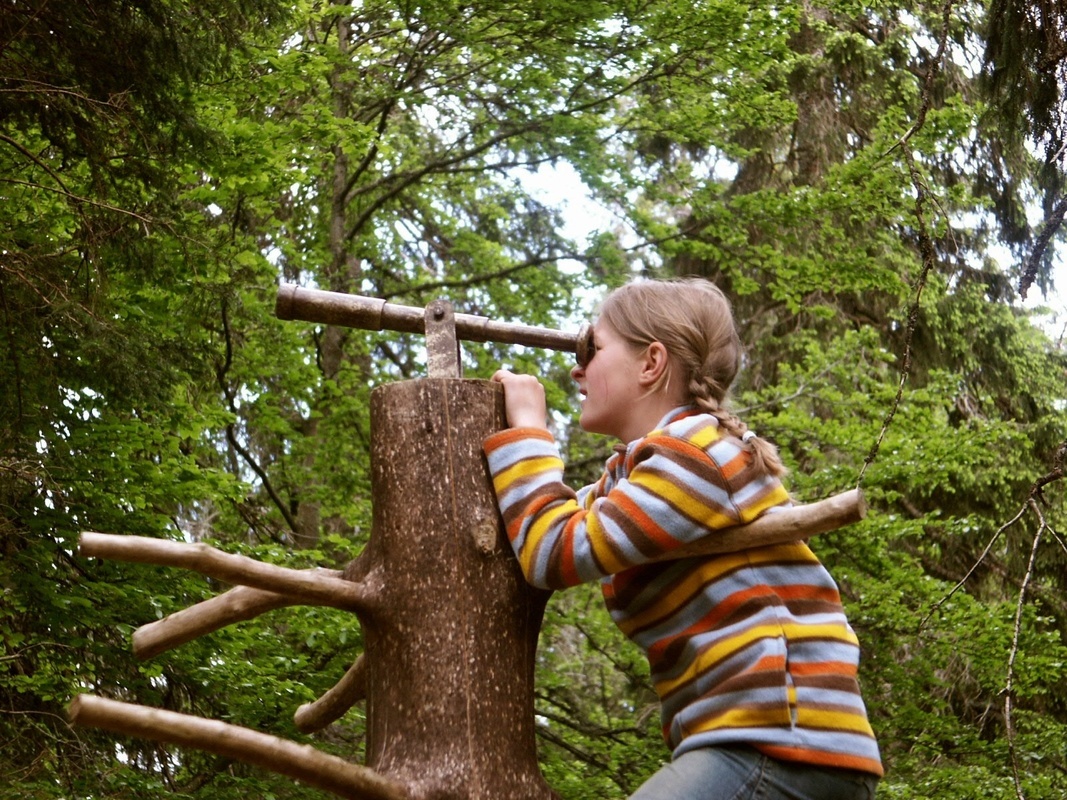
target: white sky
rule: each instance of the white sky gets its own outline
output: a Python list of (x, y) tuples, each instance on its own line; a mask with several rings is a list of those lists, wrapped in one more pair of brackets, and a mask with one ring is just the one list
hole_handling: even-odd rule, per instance
[[(534, 173), (523, 173), (521, 181), (534, 197), (552, 207), (559, 209), (564, 220), (562, 233), (580, 245), (584, 244), (591, 232), (615, 229), (626, 223), (606, 208), (592, 199), (578, 175), (569, 164), (561, 163), (557, 166), (544, 166)], [(1061, 348), (1067, 345), (1067, 256), (1061, 254), (1053, 270), (1053, 293), (1047, 298), (1034, 286), (1025, 301), (1018, 300), (1019, 304), (1031, 310), (1046, 309), (1045, 313), (1036, 315), (1034, 320)], [(1008, 257), (1006, 253), (998, 259), (1002, 266), (1008, 266), (1006, 261)]]

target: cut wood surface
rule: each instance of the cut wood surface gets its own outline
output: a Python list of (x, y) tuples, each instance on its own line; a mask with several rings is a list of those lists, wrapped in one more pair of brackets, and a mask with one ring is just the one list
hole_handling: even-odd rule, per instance
[(351, 800), (410, 800), (411, 794), (403, 785), (364, 767), (352, 764), (311, 747), (231, 724), (89, 695), (80, 695), (70, 703), (69, 716), (72, 723), (207, 751), (270, 770)]

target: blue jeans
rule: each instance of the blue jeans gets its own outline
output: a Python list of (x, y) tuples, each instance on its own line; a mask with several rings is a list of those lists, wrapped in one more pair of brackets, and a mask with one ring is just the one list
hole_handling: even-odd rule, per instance
[(734, 747), (709, 747), (686, 752), (654, 774), (631, 796), (630, 800), (874, 800), (878, 776), (858, 772), (791, 763), (770, 758), (749, 747)]

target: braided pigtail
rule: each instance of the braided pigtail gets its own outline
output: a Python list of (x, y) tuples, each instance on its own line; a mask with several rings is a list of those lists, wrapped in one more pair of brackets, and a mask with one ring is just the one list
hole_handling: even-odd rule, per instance
[(753, 461), (759, 469), (774, 476), (781, 477), (787, 473), (787, 469), (781, 460), (776, 445), (760, 437), (753, 431), (748, 429), (747, 425), (729, 411), (715, 413), (722, 428), (728, 433), (742, 440), (742, 446), (752, 454)]
[(696, 375), (691, 378), (689, 384), (689, 392), (695, 404), (704, 411), (716, 417), (722, 430), (728, 434), (742, 440), (742, 447), (750, 452), (758, 469), (779, 478), (787, 473), (787, 469), (781, 460), (776, 447), (770, 442), (759, 437), (755, 432), (750, 430), (742, 420), (725, 408), (718, 398), (725, 397), (726, 390), (719, 387), (713, 378), (703, 375)]
[[(690, 402), (716, 417), (725, 432), (742, 440), (744, 448), (751, 453), (756, 466), (775, 476), (783, 475), (786, 470), (773, 444), (761, 439), (725, 407), (727, 393), (741, 365), (742, 349), (729, 301), (717, 286), (704, 279), (677, 279), (660, 281), (636, 281), (617, 289), (608, 296), (601, 309), (601, 318), (635, 347), (644, 348), (657, 341), (663, 344), (679, 372), (685, 392), (679, 392), (679, 400)], [(651, 391), (670, 391), (671, 382), (669, 370)]]

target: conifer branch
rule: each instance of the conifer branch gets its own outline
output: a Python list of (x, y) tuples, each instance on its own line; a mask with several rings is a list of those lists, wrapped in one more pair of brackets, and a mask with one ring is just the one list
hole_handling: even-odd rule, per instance
[(1039, 526), (1033, 540), (1026, 573), (1019, 591), (1013, 628), (1012, 641), (1008, 661), (1006, 683), (1004, 691), (1004, 704), (1005, 726), (1014, 785), (1019, 800), (1025, 800), (1022, 784), (1013, 718), (1015, 664), (1018, 653), (1026, 591), (1033, 575), (1037, 554), (1042, 536), (1047, 524), (1038, 503), (1031, 497), (1026, 503), (1039, 519)]

